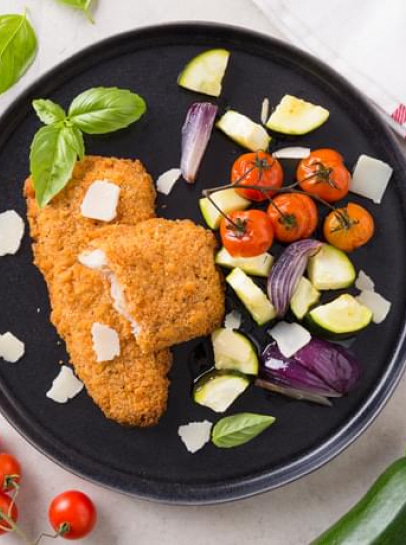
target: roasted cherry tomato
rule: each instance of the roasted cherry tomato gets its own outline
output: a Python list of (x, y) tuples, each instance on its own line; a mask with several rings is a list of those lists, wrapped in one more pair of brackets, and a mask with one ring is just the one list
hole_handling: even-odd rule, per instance
[[(18, 510), (16, 505), (14, 503), (11, 507), (12, 500), (9, 496), (2, 492), (0, 492), (0, 513), (4, 513), (4, 514), (9, 516), (14, 522), (17, 522), (18, 516)], [(3, 519), (0, 522), (0, 535), (3, 535), (11, 530), (10, 524)]]
[(284, 193), (273, 198), (268, 208), (267, 212), (271, 219), (274, 230), (275, 237), (278, 241), (288, 243), (309, 237), (315, 230), (317, 226), (318, 218), (317, 207), (310, 197), (301, 194), (293, 193)]
[(57, 532), (64, 538), (73, 540), (82, 538), (90, 533), (96, 524), (97, 516), (95, 506), (88, 496), (79, 491), (71, 490), (62, 493), (54, 498), (49, 507), (49, 520), (53, 528)]
[(15, 488), (14, 484), (18, 484), (21, 479), (21, 467), (18, 461), (12, 455), (5, 453), (0, 453), (0, 487), (2, 492), (6, 492), (14, 489)]
[(220, 225), (220, 234), (223, 245), (232, 256), (237, 257), (252, 257), (266, 252), (273, 242), (273, 229), (271, 219), (265, 212), (258, 210), (250, 210), (246, 211), (239, 211), (233, 212), (228, 215), (228, 219), (223, 218)]
[(345, 197), (348, 193), (351, 176), (344, 164), (342, 156), (334, 150), (330, 149), (318, 149), (311, 152), (309, 157), (301, 160), (298, 166), (296, 175), (301, 189), (322, 199), (328, 202), (335, 202)]
[(237, 191), (242, 197), (259, 202), (264, 201), (273, 196), (275, 192), (266, 190), (268, 187), (277, 189), (281, 187), (283, 183), (283, 170), (279, 162), (269, 154), (263, 151), (256, 151), (258, 152), (244, 154), (237, 158), (232, 167), (231, 176), (231, 182), (240, 186), (262, 186), (265, 190), (238, 188)]
[(353, 203), (348, 203), (345, 207), (339, 208), (333, 211), (326, 217), (323, 228), (323, 232), (326, 239), (330, 244), (346, 252), (350, 252), (365, 244), (370, 240), (374, 233), (374, 220), (370, 213), (360, 205)]

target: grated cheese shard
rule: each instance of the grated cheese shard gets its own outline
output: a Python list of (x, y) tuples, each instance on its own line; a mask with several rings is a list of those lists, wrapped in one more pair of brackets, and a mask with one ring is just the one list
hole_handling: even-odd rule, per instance
[(367, 290), (368, 291), (374, 291), (375, 285), (372, 279), (362, 270), (360, 270), (357, 277), (355, 281), (355, 287), (361, 291)]
[(6, 333), (0, 336), (0, 357), (6, 361), (10, 363), (14, 363), (18, 361), (24, 355), (25, 351), (25, 344), (10, 332), (6, 332)]
[(90, 185), (81, 204), (81, 213), (83, 217), (107, 222), (111, 221), (117, 216), (117, 208), (120, 191), (120, 187), (114, 183), (104, 180), (97, 180)]
[(212, 425), (212, 423), (206, 420), (200, 422), (192, 422), (185, 425), (181, 425), (178, 429), (178, 434), (184, 444), (186, 448), (190, 453), (194, 453), (201, 449), (206, 444), (210, 441)]
[(225, 316), (224, 325), (225, 328), (232, 329), (237, 329), (241, 326), (242, 318), (241, 314), (236, 310), (233, 310)]
[(365, 155), (360, 155), (354, 169), (352, 180), (350, 186), (350, 191), (357, 194), (370, 199), (377, 204), (381, 203), (383, 197), (393, 172), (392, 167), (386, 163), (375, 158)]
[(371, 310), (373, 314), (373, 323), (379, 324), (385, 320), (391, 308), (392, 304), (382, 296), (374, 291), (367, 290), (363, 290), (356, 298), (359, 302)]
[(59, 373), (55, 379), (54, 379), (51, 387), (46, 394), (46, 397), (58, 403), (65, 403), (80, 393), (83, 389), (84, 385), (75, 375), (70, 367), (63, 365), (61, 368)]
[(281, 321), (268, 332), (275, 340), (282, 355), (289, 358), (310, 342), (311, 336), (307, 330), (299, 324), (295, 323), (289, 323)]
[(19, 250), (22, 238), (24, 234), (25, 226), (23, 219), (13, 209), (0, 213), (0, 256), (9, 255), (7, 254), (13, 255)]
[(93, 270), (100, 270), (107, 266), (107, 262), (106, 257), (103, 251), (99, 249), (92, 251), (86, 251), (81, 253), (78, 257), (79, 262), (86, 267)]
[(173, 187), (181, 175), (181, 170), (178, 168), (172, 168), (159, 176), (156, 182), (157, 191), (163, 194), (168, 195), (171, 191)]
[(92, 333), (93, 347), (96, 357), (97, 362), (112, 361), (115, 357), (120, 355), (120, 341), (116, 330), (104, 324), (96, 322), (92, 325), (91, 335)]

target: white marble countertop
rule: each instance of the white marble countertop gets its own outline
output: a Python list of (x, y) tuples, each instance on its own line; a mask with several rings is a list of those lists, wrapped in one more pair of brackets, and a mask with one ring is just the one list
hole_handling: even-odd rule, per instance
[[(320, 470), (284, 488), (244, 501), (212, 507), (175, 507), (131, 499), (91, 484), (63, 470), (34, 449), (0, 416), (0, 448), (15, 454), (24, 465), (24, 483), (19, 500), (21, 526), (32, 536), (47, 528), (46, 516), (48, 503), (54, 495), (66, 489), (78, 488), (88, 493), (96, 502), (99, 513), (99, 523), (93, 534), (83, 542), (92, 545), (209, 545), (220, 542), (224, 545), (306, 545), (322, 530), (335, 520), (359, 498), (376, 477), (390, 462), (403, 453), (406, 442), (406, 381), (405, 378), (380, 416), (361, 438), (336, 459)], [(40, 49), (34, 65), (20, 83), (0, 98), (0, 113), (25, 86), (41, 74), (78, 50), (105, 37), (127, 30), (146, 25), (179, 20), (197, 20), (216, 21), (243, 26), (278, 36), (278, 31), (249, 0), (99, 0), (95, 15), (96, 25), (90, 25), (82, 15), (52, 0), (1, 0), (0, 14), (18, 12), (27, 7), (39, 37)], [(2, 541), (11, 545), (20, 543), (15, 535), (2, 537)]]

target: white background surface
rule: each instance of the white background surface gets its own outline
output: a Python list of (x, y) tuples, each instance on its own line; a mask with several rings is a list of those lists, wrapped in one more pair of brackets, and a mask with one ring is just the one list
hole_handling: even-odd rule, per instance
[[(22, 462), (24, 469), (24, 481), (19, 501), (21, 525), (27, 533), (34, 536), (47, 526), (46, 514), (49, 501), (56, 494), (68, 488), (78, 488), (88, 493), (96, 502), (99, 512), (99, 523), (94, 533), (82, 542), (91, 545), (206, 545), (216, 544), (227, 545), (306, 545), (355, 502), (383, 469), (393, 460), (402, 454), (406, 443), (406, 381), (404, 380), (379, 418), (359, 440), (339, 457), (317, 472), (286, 487), (258, 497), (232, 504), (209, 507), (174, 507), (133, 500), (90, 484), (66, 472), (31, 447), (0, 416), (0, 435), (1, 449), (15, 454)], [(185, 20), (200, 20), (224, 22), (248, 27), (277, 36), (278, 31), (249, 0), (100, 0), (95, 13), (96, 25), (90, 25), (81, 14), (58, 4), (53, 0), (1, 0), (0, 13), (18, 12), (27, 6), (39, 37), (40, 51), (34, 66), (18, 85), (0, 98), (0, 113), (27, 84), (48, 69), (81, 48), (105, 37), (128, 29), (166, 21)], [(1, 541), (11, 545), (20, 543), (15, 536), (4, 536)]]

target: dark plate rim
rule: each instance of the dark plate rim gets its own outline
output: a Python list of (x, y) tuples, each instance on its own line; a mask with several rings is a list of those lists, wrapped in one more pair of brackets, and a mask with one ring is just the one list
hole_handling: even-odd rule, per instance
[[(219, 503), (247, 498), (287, 484), (316, 470), (334, 458), (355, 441), (376, 418), (392, 395), (406, 368), (406, 314), (396, 350), (388, 366), (372, 394), (353, 416), (347, 424), (320, 446), (282, 468), (253, 477), (247, 477), (231, 482), (197, 486), (191, 485), (175, 485), (141, 480), (131, 483), (121, 474), (85, 458), (72, 457), (57, 446), (50, 436), (26, 417), (7, 393), (0, 403), (0, 411), (13, 427), (35, 448), (62, 467), (92, 482), (137, 498), (182, 505), (199, 505)], [(406, 170), (406, 161), (394, 136), (373, 107), (365, 99), (363, 95), (344, 78), (318, 59), (292, 45), (267, 35), (240, 27), (209, 22), (186, 21), (179, 23), (169, 23), (143, 27), (115, 35), (85, 48), (54, 67), (32, 83), (11, 103), (0, 117), (0, 126), (15, 125), (12, 121), (17, 109), (23, 110), (41, 88), (46, 87), (49, 81), (55, 80), (85, 58), (100, 52), (111, 51), (122, 41), (145, 39), (157, 33), (199, 32), (204, 31), (222, 33), (225, 37), (229, 34), (259, 43), (263, 47), (278, 48), (288, 55), (300, 59), (317, 73), (322, 73), (343, 90), (358, 104), (363, 115), (379, 129), (388, 151), (392, 154), (394, 161)]]

